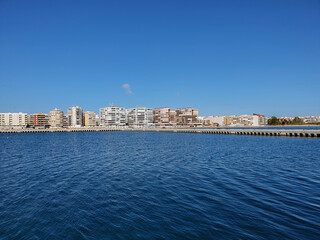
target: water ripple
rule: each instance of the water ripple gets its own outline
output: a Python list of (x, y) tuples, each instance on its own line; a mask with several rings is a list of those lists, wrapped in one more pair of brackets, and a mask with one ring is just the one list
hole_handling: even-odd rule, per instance
[(0, 135), (0, 239), (317, 239), (320, 235), (320, 140), (316, 139), (188, 134), (128, 132), (110, 132), (76, 133), (39, 133)]

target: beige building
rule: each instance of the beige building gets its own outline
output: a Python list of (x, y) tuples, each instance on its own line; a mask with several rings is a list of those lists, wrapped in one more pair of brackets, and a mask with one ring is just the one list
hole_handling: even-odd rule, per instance
[(18, 128), (22, 128), (27, 126), (27, 114), (25, 113), (21, 113), (0, 113), (0, 125), (1, 127)]
[(208, 116), (210, 117), (206, 117), (207, 123), (205, 124), (209, 124), (205, 126), (211, 126), (220, 127), (226, 125), (226, 118), (228, 117), (222, 116)]
[(54, 127), (57, 128), (62, 127), (66, 127), (66, 117), (64, 115), (63, 111), (62, 111), (58, 109), (53, 109), (49, 114), (49, 123), (50, 127)]
[(218, 127), (219, 125), (218, 123), (214, 122), (213, 116), (209, 116), (211, 117), (205, 117), (202, 119), (203, 120), (198, 122), (202, 123), (203, 126), (208, 127)]
[(253, 126), (251, 127), (265, 126), (267, 123), (267, 118), (263, 115), (257, 114), (253, 114), (255, 115), (248, 115), (234, 116), (226, 117), (225, 121), (225, 125), (230, 126)]
[(84, 113), (84, 126), (88, 127), (92, 127), (96, 126), (96, 114), (93, 112), (88, 112), (88, 111)]
[(153, 122), (155, 125), (156, 126), (176, 126), (176, 110), (168, 107), (163, 107), (165, 108), (159, 108), (153, 109)]
[(176, 110), (176, 121), (177, 125), (182, 126), (193, 126), (198, 124), (198, 109), (188, 108), (182, 108)]
[(203, 125), (206, 126), (212, 126), (221, 127), (225, 126), (234, 127), (243, 127), (241, 126), (254, 127), (265, 126), (267, 123), (267, 118), (263, 115), (257, 114), (253, 114), (255, 115), (247, 115), (235, 116), (237, 115), (229, 116), (211, 116), (204, 118)]

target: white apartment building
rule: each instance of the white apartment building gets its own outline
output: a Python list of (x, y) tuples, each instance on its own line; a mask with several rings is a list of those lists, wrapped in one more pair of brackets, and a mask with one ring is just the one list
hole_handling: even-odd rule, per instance
[(144, 107), (138, 107), (136, 108), (131, 108), (127, 110), (127, 124), (131, 127), (139, 128), (144, 127), (149, 127), (153, 126), (153, 109)]
[(81, 108), (77, 106), (72, 106), (74, 107), (68, 108), (68, 125), (71, 127), (79, 127), (83, 126), (83, 112), (82, 108)]
[(126, 126), (126, 109), (124, 108), (113, 106), (109, 106), (111, 107), (100, 108), (99, 114), (100, 122), (100, 126), (117, 127), (122, 127)]
[(6, 128), (22, 128), (27, 126), (27, 115), (28, 114), (19, 112), (20, 113), (0, 113), (0, 126)]
[(261, 115), (253, 115), (252, 124), (252, 126), (266, 126), (267, 124), (267, 118), (265, 116)]
[(225, 120), (225, 125), (233, 127), (237, 126), (240, 127), (244, 126), (253, 127), (258, 127), (265, 126), (267, 123), (267, 119), (265, 116), (257, 114), (253, 115), (248, 115), (234, 116), (226, 117)]
[(307, 124), (309, 123), (313, 124), (311, 123), (316, 123), (320, 122), (320, 116), (306, 116), (302, 117), (298, 117), (303, 120), (303, 122)]
[(225, 125), (225, 116), (210, 116), (206, 118), (206, 119), (210, 121), (214, 124), (218, 126), (220, 126), (220, 127)]

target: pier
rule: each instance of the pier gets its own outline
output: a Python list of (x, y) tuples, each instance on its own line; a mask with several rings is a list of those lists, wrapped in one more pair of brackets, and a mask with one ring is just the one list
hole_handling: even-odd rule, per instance
[(271, 136), (294, 137), (320, 137), (320, 130), (296, 129), (248, 129), (244, 128), (240, 129), (213, 129), (191, 128), (147, 128), (143, 129), (133, 128), (115, 128), (95, 127), (87, 128), (83, 127), (81, 128), (59, 128), (37, 129), (0, 129), (0, 134), (3, 133), (41, 133), (46, 132), (50, 133), (63, 132), (89, 132), (112, 131), (121, 131), (154, 132), (161, 132), (184, 133), (212, 134), (239, 135), (262, 136)]
[(194, 129), (132, 129), (132, 131), (144, 131), (161, 132), (165, 132), (188, 133), (211, 134), (225, 134), (240, 135), (263, 136), (271, 136), (294, 137), (320, 137), (320, 130), (295, 129), (244, 129), (246, 128), (240, 129), (198, 129), (192, 128)]

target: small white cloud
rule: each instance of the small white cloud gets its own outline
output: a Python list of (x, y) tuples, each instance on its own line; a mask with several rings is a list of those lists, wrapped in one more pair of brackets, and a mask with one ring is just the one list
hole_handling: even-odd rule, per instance
[(133, 94), (132, 89), (131, 91), (130, 85), (126, 83), (127, 84), (123, 84), (122, 87), (123, 88), (126, 90), (126, 94)]

